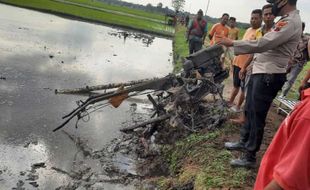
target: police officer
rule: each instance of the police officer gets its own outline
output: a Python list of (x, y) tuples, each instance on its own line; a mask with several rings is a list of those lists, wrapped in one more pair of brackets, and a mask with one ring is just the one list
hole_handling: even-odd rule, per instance
[(256, 166), (256, 153), (260, 148), (262, 142), (266, 117), (271, 104), (278, 92), (282, 87), (286, 79), (286, 68), (289, 60), (297, 46), (302, 32), (302, 23), (300, 17), (299, 12), (296, 8), (296, 4), (297, 0), (266, 0), (273, 5), (272, 10), (274, 16), (282, 16), (280, 20), (276, 23), (274, 29), (270, 32), (266, 34), (260, 39), (251, 41), (233, 41), (227, 38), (222, 38), (219, 44), (229, 47), (233, 46), (235, 55), (254, 53), (256, 53), (253, 62), (253, 73), (251, 76), (248, 86), (247, 102), (245, 106), (245, 111), (246, 121), (241, 130), (241, 137), (239, 142), (226, 142), (225, 147), (230, 150), (244, 150), (245, 154), (241, 158), (232, 160), (230, 164), (236, 167), (247, 167), (251, 168)]

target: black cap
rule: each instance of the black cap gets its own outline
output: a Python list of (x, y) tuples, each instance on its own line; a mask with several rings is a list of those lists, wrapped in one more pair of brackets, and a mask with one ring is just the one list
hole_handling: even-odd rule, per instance
[(275, 0), (266, 0), (267, 2), (272, 4), (275, 3)]

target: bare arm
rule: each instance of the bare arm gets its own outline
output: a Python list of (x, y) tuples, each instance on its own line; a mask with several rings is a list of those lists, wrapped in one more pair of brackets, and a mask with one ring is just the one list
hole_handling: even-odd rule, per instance
[(283, 190), (283, 188), (274, 180), (272, 180), (265, 188), (264, 190)]
[(214, 24), (211, 29), (208, 36), (211, 41), (215, 32), (215, 30), (216, 24)]
[(255, 54), (251, 54), (251, 55), (247, 61), (245, 63), (244, 67), (240, 69), (242, 70), (239, 71), (239, 78), (242, 80), (245, 78), (246, 72), (247, 67), (249, 66), (253, 59), (254, 55)]
[(236, 39), (234, 40), (238, 40), (239, 32), (239, 30), (237, 30)]

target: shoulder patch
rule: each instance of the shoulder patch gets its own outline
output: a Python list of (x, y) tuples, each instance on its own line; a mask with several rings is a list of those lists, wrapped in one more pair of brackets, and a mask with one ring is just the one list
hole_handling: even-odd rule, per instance
[(279, 31), (288, 24), (288, 21), (280, 21), (276, 23), (275, 26), (274, 31)]

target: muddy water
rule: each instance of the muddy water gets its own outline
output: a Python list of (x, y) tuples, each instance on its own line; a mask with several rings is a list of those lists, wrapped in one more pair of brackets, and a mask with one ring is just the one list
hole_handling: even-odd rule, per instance
[[(34, 188), (27, 174), (31, 169), (32, 164), (44, 162), (47, 167), (37, 169), (34, 173), (38, 176), (37, 183), (40, 189), (53, 189), (61, 185), (67, 184), (69, 179), (66, 175), (61, 175), (50, 168), (55, 167), (65, 170), (70, 170), (78, 150), (73, 142), (62, 132), (53, 133), (52, 129), (61, 123), (61, 118), (64, 114), (69, 112), (76, 106), (75, 101), (87, 97), (68, 95), (54, 95), (54, 89), (73, 88), (89, 85), (94, 85), (163, 76), (172, 71), (172, 41), (156, 37), (151, 40), (144, 40), (140, 38), (130, 36), (125, 39), (118, 35), (110, 35), (124, 31), (99, 25), (95, 25), (66, 19), (55, 16), (13, 7), (0, 4), (0, 131), (0, 189), (8, 189), (19, 186), (28, 189)], [(88, 144), (92, 149), (97, 150), (119, 135), (119, 129), (124, 121), (130, 120), (132, 102), (126, 101), (117, 109), (108, 107), (102, 111), (95, 112), (91, 116), (90, 121), (86, 123), (80, 122), (78, 130), (74, 128), (75, 122), (71, 122), (67, 125), (65, 130), (77, 136), (87, 139)], [(135, 110), (137, 112), (143, 112), (149, 105), (142, 99)], [(118, 185), (111, 186), (107, 185), (111, 189), (123, 188)]]

